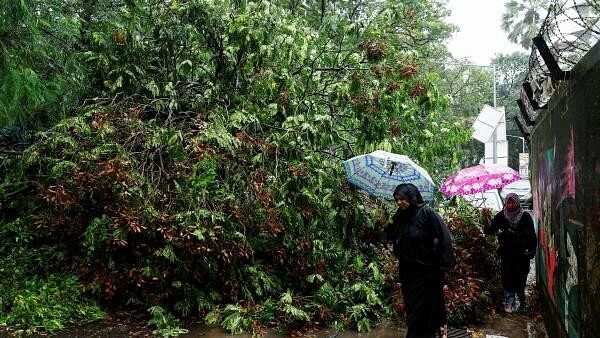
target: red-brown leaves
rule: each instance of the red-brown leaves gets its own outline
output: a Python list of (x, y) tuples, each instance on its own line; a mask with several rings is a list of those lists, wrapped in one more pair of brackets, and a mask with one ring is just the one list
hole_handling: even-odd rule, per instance
[(299, 163), (294, 165), (290, 165), (287, 169), (287, 173), (293, 177), (302, 178), (306, 177), (309, 173), (310, 172), (310, 168), (308, 164), (306, 163)]
[(285, 108), (288, 106), (291, 98), (289, 93), (287, 89), (283, 89), (279, 94), (276, 101), (278, 105), (278, 107)]
[(401, 290), (398, 289), (393, 292), (392, 297), (392, 305), (396, 312), (396, 313), (400, 314), (404, 313), (405, 305), (404, 307), (404, 302)]
[(426, 90), (425, 86), (421, 83), (417, 82), (409, 89), (409, 96), (414, 98), (417, 97), (421, 97), (425, 94)]
[(115, 30), (114, 33), (114, 39), (116, 44), (119, 45), (125, 45), (126, 43), (126, 38), (125, 34), (121, 31), (119, 30)]
[(194, 155), (194, 161), (198, 161), (205, 157), (209, 157), (213, 155), (215, 153), (215, 149), (214, 149), (210, 146), (202, 142), (198, 141), (197, 141), (193, 143), (192, 148), (192, 152)]
[(415, 63), (406, 63), (401, 65), (399, 69), (400, 75), (404, 78), (408, 78), (412, 77), (417, 74), (418, 70), (418, 65)]
[(285, 230), (285, 227), (281, 221), (279, 215), (276, 210), (272, 209), (270, 211), (269, 209), (267, 216), (265, 220), (265, 228), (267, 232), (271, 235), (277, 235), (281, 233)]
[(384, 66), (372, 65), (370, 68), (370, 69), (374, 76), (378, 78), (379, 79), (381, 79), (383, 75), (388, 75), (392, 73), (392, 67), (388, 66)]
[(370, 98), (366, 95), (362, 93), (350, 93), (350, 98), (353, 104), (358, 107), (365, 109), (370, 106), (371, 102)]
[(71, 192), (66, 189), (64, 185), (56, 185), (45, 188), (40, 189), (38, 195), (43, 199), (50, 205), (52, 209), (58, 212), (62, 212), (74, 206), (77, 200), (76, 199)]
[(492, 293), (494, 285), (490, 281), (496, 278), (494, 266), (496, 264), (495, 247), (485, 239), (480, 227), (476, 226), (465, 219), (456, 214), (452, 214), (447, 220), (448, 229), (455, 235), (454, 252), (457, 265), (447, 274), (447, 283), (448, 287), (445, 292), (449, 312), (461, 312), (466, 320), (474, 320), (493, 310), (492, 297), (482, 297), (483, 292)]
[(390, 82), (386, 84), (386, 91), (389, 95), (390, 94), (397, 91), (403, 87), (403, 83), (398, 81), (396, 82)]
[(372, 62), (380, 60), (386, 53), (386, 46), (383, 40), (379, 39), (373, 38), (362, 43), (361, 46), (365, 51), (367, 55), (367, 59)]

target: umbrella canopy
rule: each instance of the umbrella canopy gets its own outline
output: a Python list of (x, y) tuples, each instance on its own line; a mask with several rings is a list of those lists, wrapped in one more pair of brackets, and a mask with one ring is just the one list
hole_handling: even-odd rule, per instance
[(460, 195), (468, 195), (493, 189), (499, 189), (510, 183), (520, 179), (518, 172), (506, 166), (498, 164), (481, 164), (463, 169), (452, 175), (444, 181), (440, 188), (441, 193), (449, 197)]
[(429, 201), (433, 200), (435, 190), (435, 186), (430, 176), (427, 171), (412, 161), (409, 157), (384, 151), (379, 150), (368, 154), (357, 156), (342, 162), (349, 182), (372, 195), (384, 198), (389, 200), (393, 200), (393, 193), (397, 185), (404, 183), (411, 183), (415, 185), (421, 193), (424, 200)]

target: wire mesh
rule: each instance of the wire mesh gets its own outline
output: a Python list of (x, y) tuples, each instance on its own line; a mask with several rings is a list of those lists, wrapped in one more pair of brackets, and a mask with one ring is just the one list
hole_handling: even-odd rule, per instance
[[(546, 17), (542, 24), (539, 32), (548, 46), (553, 57), (563, 71), (569, 71), (600, 39), (600, 0), (553, 0)], [(550, 76), (551, 72), (542, 57), (539, 50), (534, 46), (530, 55), (529, 68), (525, 81), (530, 83), (533, 93), (533, 98), (541, 107), (549, 100), (554, 90), (554, 85)], [(532, 117), (536, 116), (535, 112)]]

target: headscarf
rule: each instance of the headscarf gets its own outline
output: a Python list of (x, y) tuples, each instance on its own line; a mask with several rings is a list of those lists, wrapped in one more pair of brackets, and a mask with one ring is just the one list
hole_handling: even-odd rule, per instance
[(396, 216), (402, 218), (412, 215), (416, 212), (416, 210), (425, 204), (423, 200), (422, 196), (420, 192), (416, 186), (410, 183), (402, 183), (395, 188), (393, 195), (395, 199), (401, 198), (409, 201), (410, 205), (406, 210), (402, 210), (398, 209)]
[[(503, 209), (503, 213), (506, 219), (511, 223), (518, 223), (523, 215), (524, 211), (521, 205), (518, 194), (513, 193), (508, 193), (505, 199), (505, 203)], [(516, 203), (518, 207), (513, 211), (509, 211), (507, 207), (508, 201), (511, 200)]]
[(399, 185), (395, 189), (393, 194), (395, 199), (402, 198), (410, 202), (411, 205), (419, 206), (425, 203), (420, 192), (417, 187), (413, 184), (409, 183), (404, 183)]

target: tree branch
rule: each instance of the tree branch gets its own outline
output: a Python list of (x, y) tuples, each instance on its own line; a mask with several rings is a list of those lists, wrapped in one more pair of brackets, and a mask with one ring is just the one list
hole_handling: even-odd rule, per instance
[(23, 154), (23, 151), (19, 151), (10, 149), (0, 149), (0, 153), (10, 155), (19, 155)]

